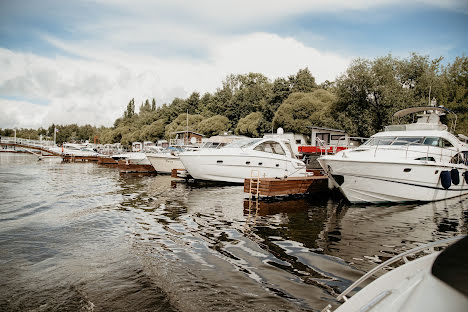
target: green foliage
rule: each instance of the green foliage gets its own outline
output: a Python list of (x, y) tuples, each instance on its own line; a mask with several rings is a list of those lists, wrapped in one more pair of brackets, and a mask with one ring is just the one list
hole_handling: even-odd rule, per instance
[(263, 133), (268, 132), (267, 123), (263, 116), (261, 112), (253, 112), (245, 117), (240, 119), (234, 132), (239, 135), (243, 135), (253, 137), (259, 137)]
[(198, 129), (197, 127), (198, 132), (203, 134), (208, 137), (210, 137), (216, 135), (222, 134), (227, 131), (228, 131), (231, 125), (229, 120), (226, 116), (216, 115), (203, 120), (198, 124)]
[(188, 126), (187, 123), (187, 114), (182, 114), (178, 116), (178, 117), (165, 127), (165, 137), (169, 140), (173, 132), (188, 130), (192, 131), (196, 131), (198, 128), (199, 123), (205, 118), (201, 115), (188, 115)]
[(145, 140), (154, 142), (160, 139), (164, 138), (165, 133), (165, 129), (166, 123), (164, 119), (159, 119), (155, 121), (150, 125), (146, 125), (143, 127), (142, 134), (142, 140)]
[(298, 71), (298, 72), (295, 76), (293, 75), (289, 76), (289, 80), (291, 87), (291, 91), (294, 92), (310, 92), (314, 90), (317, 86), (315, 80), (315, 79), (310, 72), (308, 68), (306, 68)]
[(291, 94), (278, 109), (273, 120), (273, 124), (275, 128), (282, 127), (285, 131), (304, 134), (310, 134), (310, 126), (315, 126), (332, 127), (336, 126), (336, 122), (332, 118), (331, 106), (336, 101), (336, 97), (331, 93), (322, 89), (316, 89), (315, 91), (306, 93), (299, 92)]

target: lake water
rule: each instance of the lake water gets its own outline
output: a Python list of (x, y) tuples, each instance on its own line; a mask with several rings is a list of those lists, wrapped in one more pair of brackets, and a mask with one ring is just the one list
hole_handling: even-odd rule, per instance
[(174, 183), (169, 176), (119, 174), (118, 170), (91, 163), (62, 163), (60, 159), (52, 158), (39, 161), (34, 156), (2, 153), (0, 160), (0, 311), (318, 311), (330, 303), (337, 307), (335, 296), (368, 270), (394, 255), (423, 243), (468, 233), (468, 197), (433, 203), (379, 206), (373, 205), (349, 205), (340, 197), (312, 197), (260, 203), (258, 208), (250, 207), (242, 186)]

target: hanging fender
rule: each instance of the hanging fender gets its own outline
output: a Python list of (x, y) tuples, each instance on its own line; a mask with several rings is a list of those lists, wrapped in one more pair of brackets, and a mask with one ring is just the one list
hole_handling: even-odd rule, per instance
[(441, 183), (444, 189), (449, 189), (451, 185), (451, 172), (447, 171), (442, 171), (440, 175), (440, 177)]
[(468, 184), (468, 171), (465, 171), (463, 174), (464, 178), (466, 183)]
[(451, 182), (455, 185), (458, 185), (460, 182), (460, 177), (458, 169), (455, 168), (450, 171), (451, 178)]

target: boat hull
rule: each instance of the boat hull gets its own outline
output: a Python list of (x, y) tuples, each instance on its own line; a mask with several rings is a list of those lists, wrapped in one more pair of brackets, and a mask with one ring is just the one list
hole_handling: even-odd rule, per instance
[(185, 169), (185, 167), (177, 156), (169, 154), (147, 154), (147, 157), (150, 162), (154, 168), (158, 173), (168, 174), (172, 174), (172, 169)]
[[(468, 194), (468, 186), (464, 178), (463, 174), (467, 170), (462, 166), (445, 166), (427, 163), (423, 164), (419, 163), (398, 163), (371, 161), (361, 161), (337, 159), (332, 156), (319, 158), (319, 161), (325, 171), (334, 184), (344, 195), (351, 203), (362, 203), (366, 202), (373, 203), (398, 202), (423, 201), (434, 201), (446, 199)], [(442, 185), (440, 175), (442, 171), (450, 171), (453, 167), (458, 167), (460, 181), (458, 185), (453, 184), (446, 190)]]
[(194, 179), (235, 183), (244, 183), (244, 180), (253, 176), (265, 177), (269, 177), (273, 178), (278, 177), (282, 178), (286, 176), (291, 177), (303, 177), (307, 176), (305, 165), (300, 168), (294, 168), (289, 161), (280, 158), (276, 158), (246, 155), (219, 155), (199, 154), (195, 152), (191, 153), (184, 153), (179, 156), (181, 160), (187, 170)]

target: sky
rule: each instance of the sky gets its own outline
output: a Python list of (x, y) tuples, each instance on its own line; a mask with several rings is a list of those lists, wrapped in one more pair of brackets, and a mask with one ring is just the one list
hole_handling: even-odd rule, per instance
[(170, 104), (175, 97), (186, 98), (193, 92), (216, 92), (228, 74), (262, 73), (271, 80), (295, 74), (300, 69), (308, 67), (318, 83), (328, 80), (332, 81), (344, 73), (352, 60), (358, 58), (372, 59), (390, 54), (395, 57), (406, 58), (413, 52), (433, 58), (443, 57), (445, 62), (450, 63), (458, 56), (467, 56), (468, 0), (330, 0), (326, 1), (312, 0), (238, 0), (234, 1), (204, 0), (199, 1), (163, 0), (146, 1), (138, 0), (84, 0), (80, 1), (46, 0), (0, 0), (0, 128), (46, 128), (53, 123), (104, 126), (111, 126), (116, 118), (122, 115), (130, 99), (134, 98), (137, 107), (146, 99), (155, 98), (157, 105)]

